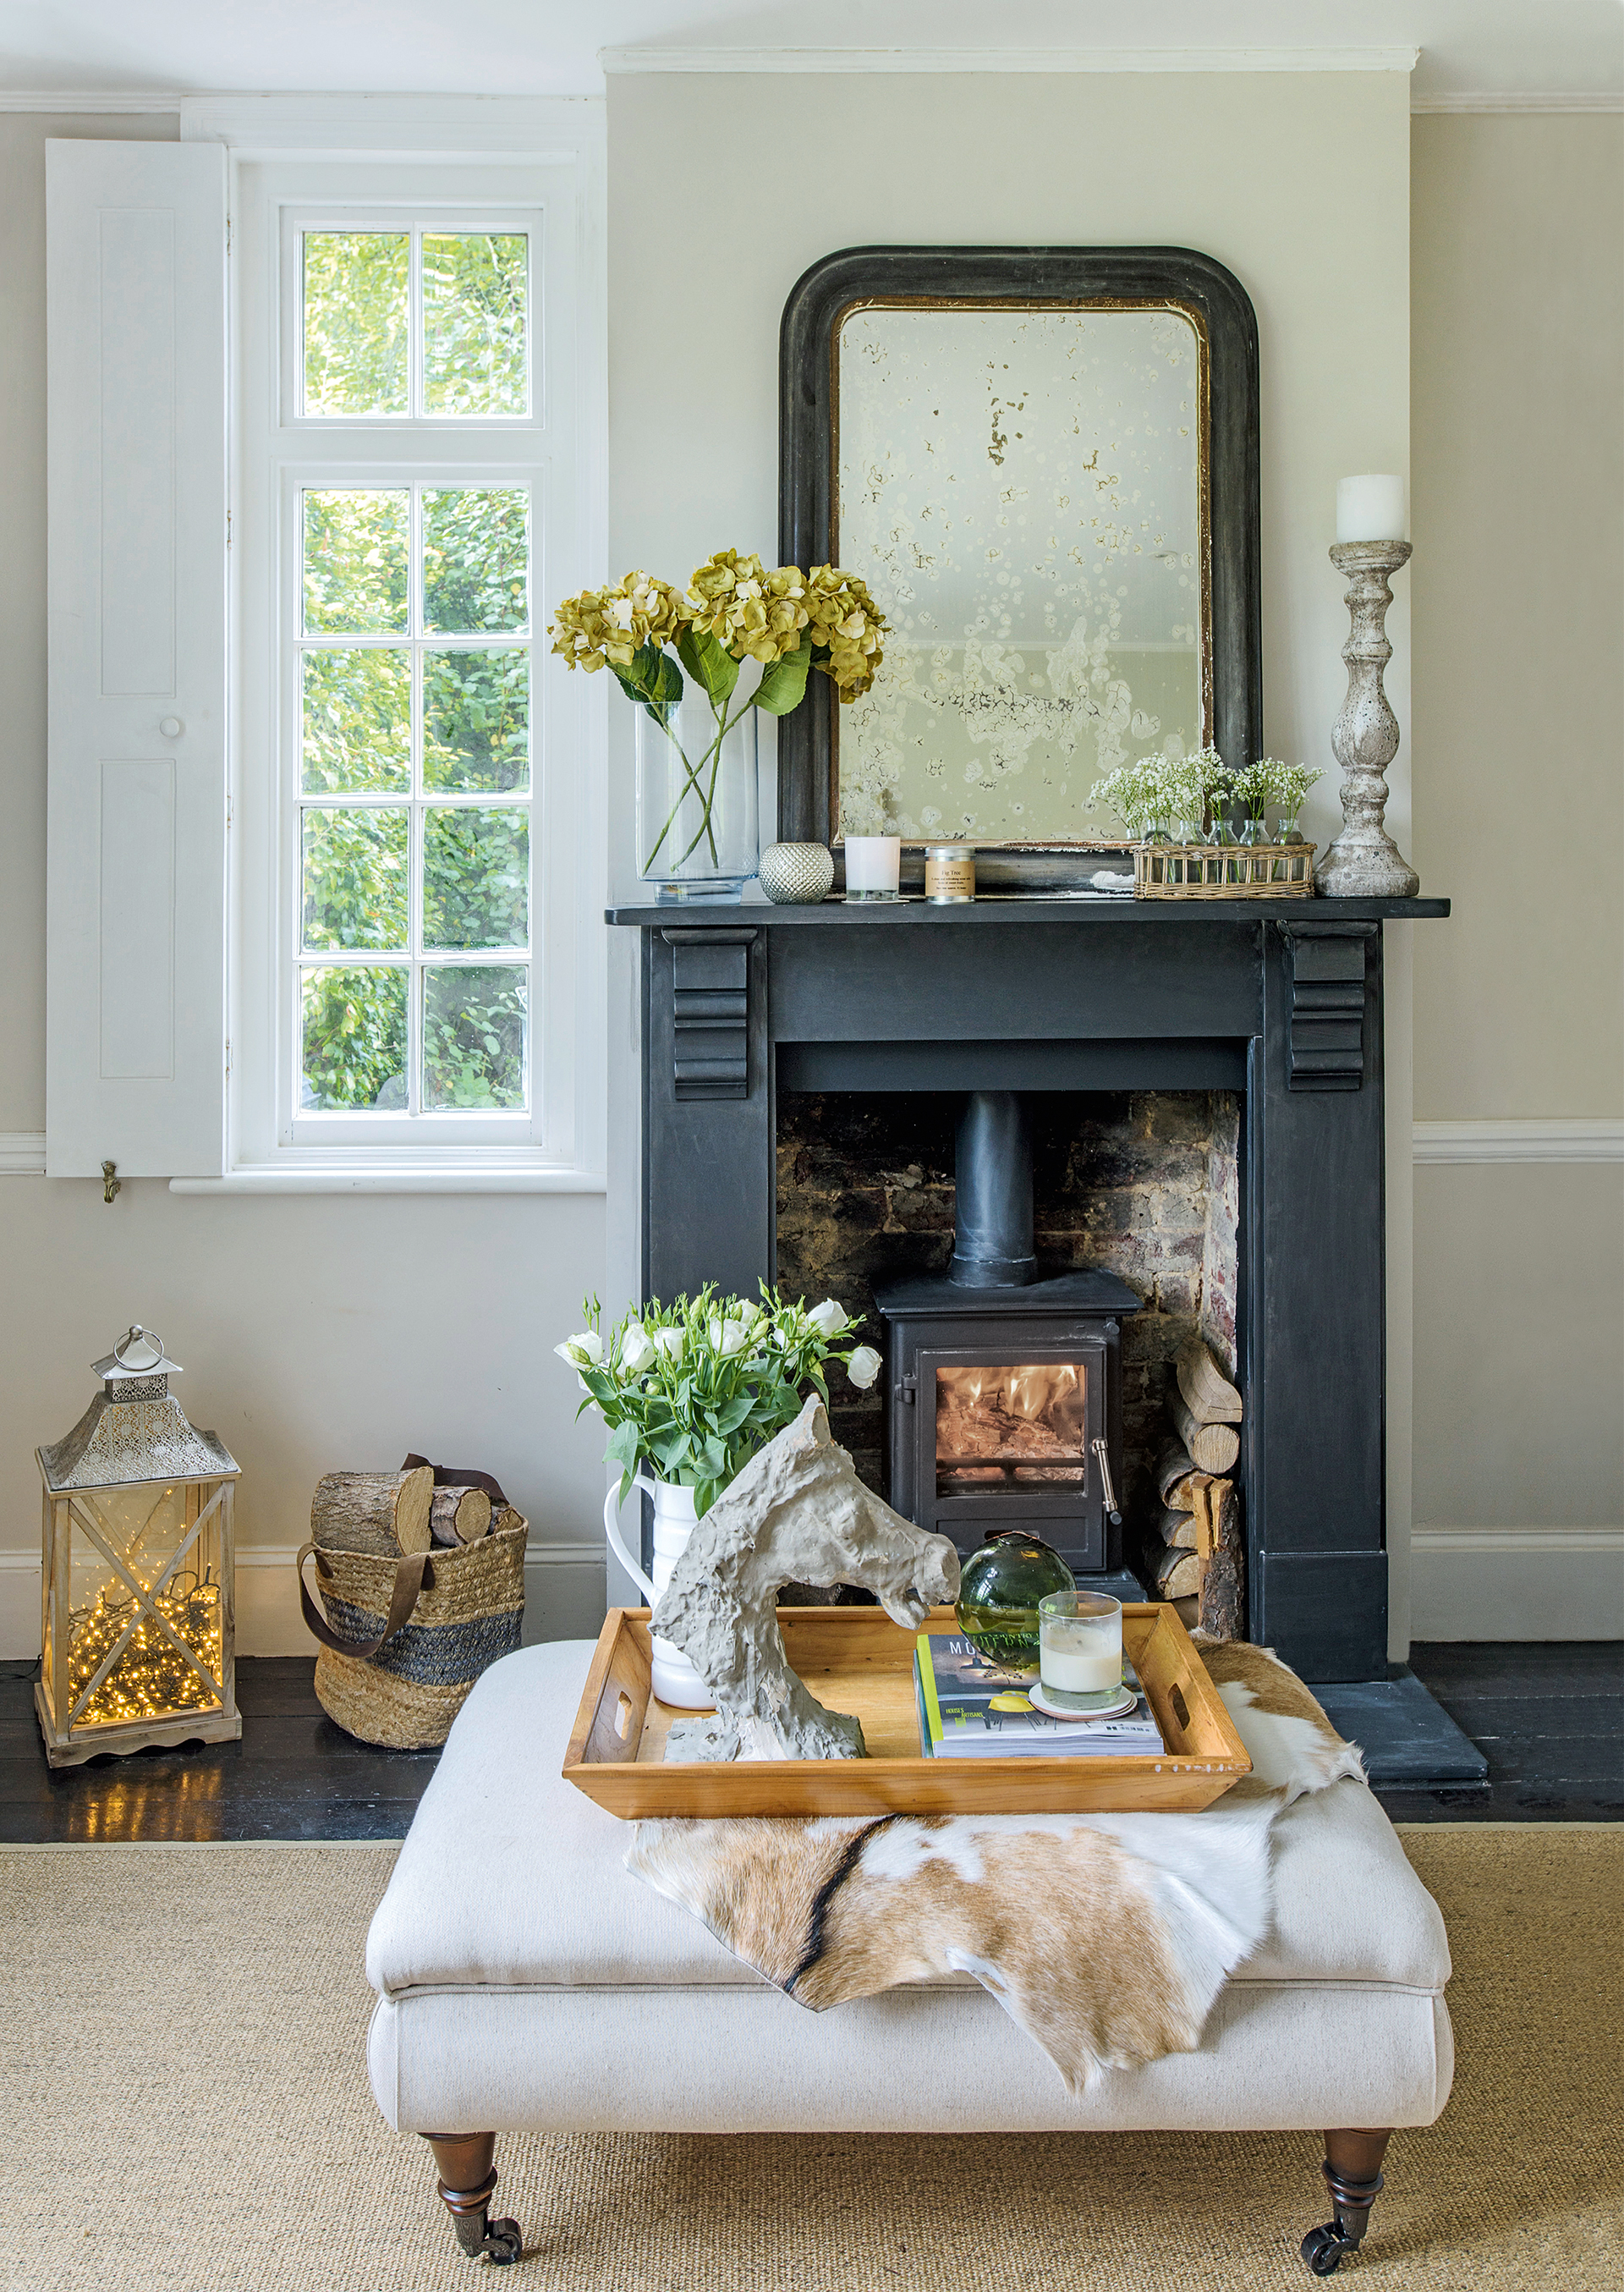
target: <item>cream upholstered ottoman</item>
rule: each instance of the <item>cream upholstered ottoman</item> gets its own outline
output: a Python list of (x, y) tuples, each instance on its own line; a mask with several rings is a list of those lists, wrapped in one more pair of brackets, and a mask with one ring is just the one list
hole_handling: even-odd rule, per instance
[[(1443, 1923), (1370, 1790), (1348, 1780), (1295, 1804), (1275, 1824), (1277, 1932), (1219, 1994), (1198, 2051), (1099, 2075), (1086, 2097), (1073, 2100), (1029, 2039), (969, 1976), (911, 1986), (816, 2014), (799, 2006), (728, 1953), (695, 1918), (624, 1872), (627, 1828), (560, 1779), (559, 1767), (592, 1650), (588, 1642), (535, 1646), (486, 1671), (456, 1722), (370, 1929), (366, 1970), (379, 1997), (368, 2036), (371, 2086), (390, 2125), (429, 2137), (463, 2250), (502, 2262), (519, 2256), (518, 2225), (488, 2218), (495, 2134), (503, 2130), (949, 2131), (1327, 2128), (1325, 2167), (1337, 2218), (1304, 2242), (1313, 2272), (1329, 2274), (1363, 2233), (1389, 2128), (1431, 2123), (1450, 2092), (1453, 2050), (1443, 1992), (1450, 1970)], [(955, 2107), (959, 2065), (974, 2054), (974, 2095)]]

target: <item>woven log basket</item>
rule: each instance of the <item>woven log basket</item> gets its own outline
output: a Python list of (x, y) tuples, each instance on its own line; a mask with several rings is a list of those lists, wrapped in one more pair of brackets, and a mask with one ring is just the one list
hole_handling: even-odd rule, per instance
[[(298, 1559), (304, 1619), (318, 1642), (314, 1689), (324, 1709), (337, 1724), (359, 1739), (398, 1749), (429, 1748), (442, 1745), (462, 1703), (484, 1669), (520, 1645), (527, 1521), (510, 1505), (500, 1512), (487, 1535), (467, 1545), (392, 1557), (304, 1545)], [(303, 1563), (313, 1556), (325, 1615), (312, 1596)]]

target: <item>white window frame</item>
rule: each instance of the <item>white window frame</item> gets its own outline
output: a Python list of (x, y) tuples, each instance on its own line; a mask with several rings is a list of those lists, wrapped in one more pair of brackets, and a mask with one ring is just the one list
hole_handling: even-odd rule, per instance
[[(231, 953), (228, 1175), (221, 1181), (174, 1181), (181, 1190), (603, 1190), (604, 1182), (604, 827), (607, 726), (598, 681), (556, 674), (543, 631), (555, 597), (602, 579), (607, 449), (601, 104), (583, 101), (239, 99), (183, 109), (182, 134), (232, 141), (234, 354)], [(299, 898), (298, 684), (299, 496), (304, 485), (477, 483), (485, 480), (531, 486), (530, 637), (532, 662), (530, 1107), (527, 1112), (313, 1113), (297, 1109)], [(298, 233), (310, 227), (468, 227), (531, 231), (531, 405), (527, 416), (305, 417), (298, 403)]]

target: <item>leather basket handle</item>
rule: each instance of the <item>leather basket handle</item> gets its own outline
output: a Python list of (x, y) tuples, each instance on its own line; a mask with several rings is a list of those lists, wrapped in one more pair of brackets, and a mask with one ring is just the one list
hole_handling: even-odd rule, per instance
[(410, 1618), (421, 1591), (433, 1586), (432, 1557), (430, 1551), (404, 1555), (398, 1564), (389, 1610), (382, 1631), (371, 1641), (358, 1642), (337, 1635), (313, 1598), (302, 1571), (306, 1559), (314, 1554), (318, 1577), (330, 1579), (334, 1571), (321, 1551), (313, 1542), (303, 1545), (296, 1562), (303, 1619), (318, 1642), (334, 1652), (364, 1660), (372, 1658)]

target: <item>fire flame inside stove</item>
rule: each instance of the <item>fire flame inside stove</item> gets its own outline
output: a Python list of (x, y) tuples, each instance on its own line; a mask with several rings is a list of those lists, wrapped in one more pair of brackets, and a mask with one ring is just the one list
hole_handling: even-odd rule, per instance
[(938, 1468), (958, 1479), (998, 1481), (1010, 1477), (1081, 1478), (1085, 1442), (1085, 1375), (1074, 1363), (937, 1368), (937, 1448)]

